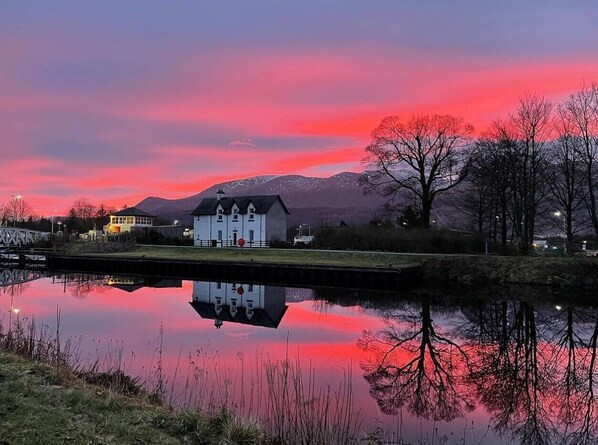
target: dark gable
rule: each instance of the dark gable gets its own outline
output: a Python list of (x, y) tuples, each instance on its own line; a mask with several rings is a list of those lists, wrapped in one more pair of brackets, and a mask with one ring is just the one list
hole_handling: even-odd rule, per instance
[(204, 198), (191, 214), (192, 216), (211, 215), (215, 215), (219, 203), (222, 206), (224, 214), (231, 214), (233, 206), (235, 203), (239, 209), (239, 214), (246, 214), (251, 203), (255, 208), (255, 213), (260, 214), (266, 214), (278, 199), (288, 215), (288, 210), (282, 201), (279, 195), (256, 195), (254, 196), (228, 197), (223, 197), (219, 200), (216, 198)]

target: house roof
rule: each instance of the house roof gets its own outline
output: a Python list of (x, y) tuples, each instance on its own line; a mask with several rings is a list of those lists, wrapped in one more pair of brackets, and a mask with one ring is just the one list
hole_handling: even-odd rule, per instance
[(250, 203), (255, 207), (255, 213), (260, 214), (267, 213), (275, 202), (279, 201), (286, 213), (289, 214), (289, 212), (279, 195), (254, 195), (252, 196), (230, 197), (223, 197), (219, 200), (216, 198), (204, 198), (192, 213), (192, 215), (214, 215), (219, 204), (222, 206), (224, 214), (231, 214), (233, 206), (236, 205), (239, 209), (239, 214), (246, 214)]
[(131, 207), (112, 213), (111, 216), (129, 216), (150, 217), (155, 218), (155, 216), (135, 207)]

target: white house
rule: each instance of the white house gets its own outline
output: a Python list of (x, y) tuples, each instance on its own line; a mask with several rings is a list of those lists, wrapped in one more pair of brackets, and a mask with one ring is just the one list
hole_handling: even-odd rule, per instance
[(225, 321), (273, 328), (277, 328), (287, 309), (285, 298), (285, 288), (281, 287), (249, 284), (194, 281), (191, 305), (202, 318), (214, 320), (215, 328), (220, 328)]
[(192, 214), (194, 222), (194, 246), (227, 246), (264, 247), (275, 241), (286, 241), (287, 231), (287, 217), (289, 213), (279, 195), (267, 195), (232, 197), (225, 197), (224, 191), (219, 190), (215, 198), (204, 198)]

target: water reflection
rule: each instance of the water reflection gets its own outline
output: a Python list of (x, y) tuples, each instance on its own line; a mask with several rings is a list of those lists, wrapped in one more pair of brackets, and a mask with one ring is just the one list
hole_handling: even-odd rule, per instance
[(417, 301), (387, 312), (384, 329), (363, 332), (358, 344), (371, 355), (362, 364), (365, 379), (370, 386), (370, 392), (384, 412), (395, 415), (403, 406), (413, 414), (428, 419), (449, 421), (463, 416), (477, 406), (483, 406), (489, 414), (492, 428), (515, 443), (530, 444), (593, 444), (598, 443), (598, 416), (595, 389), (596, 346), (598, 335), (598, 315), (594, 307), (554, 306), (535, 306), (525, 301), (494, 301), (480, 300), (475, 304), (453, 309), (441, 303), (432, 309), (429, 294), (419, 292)]
[(146, 287), (153, 288), (182, 288), (182, 280), (167, 278), (145, 277), (123, 276), (118, 276), (112, 275), (109, 276), (105, 285), (125, 291), (130, 293)]
[(278, 327), (288, 307), (285, 298), (285, 288), (275, 286), (199, 281), (194, 281), (191, 305), (202, 318), (213, 320), (215, 328), (220, 329), (224, 322), (240, 323), (272, 328)]
[[(150, 363), (137, 367), (155, 370), (155, 347), (149, 342), (163, 325), (165, 334), (163, 365), (165, 373), (175, 374), (182, 351), (191, 351), (196, 371), (201, 368), (206, 379), (215, 374), (228, 383), (244, 377), (259, 378), (265, 372), (259, 357), (284, 361), (296, 350), (315, 370), (323, 385), (333, 386), (352, 373), (355, 404), (369, 417), (363, 425), (372, 429), (379, 423), (390, 429), (395, 421), (403, 421), (400, 440), (405, 443), (441, 443), (440, 435), (453, 433), (456, 440), (464, 443), (549, 445), (598, 443), (598, 406), (596, 398), (596, 370), (598, 335), (598, 315), (593, 294), (586, 299), (578, 293), (549, 293), (544, 289), (517, 288), (453, 289), (420, 289), (400, 294), (331, 289), (294, 289), (246, 283), (189, 282), (148, 277), (123, 277), (106, 275), (56, 274), (46, 277), (39, 271), (4, 270), (0, 276), (0, 295), (11, 297), (2, 301), (2, 313), (19, 306), (21, 313), (49, 323), (55, 318), (57, 304), (61, 307), (64, 336), (86, 336), (93, 339), (82, 355), (93, 361), (99, 345), (109, 339), (126, 339), (140, 362), (146, 348)], [(465, 437), (463, 423), (474, 421), (479, 428), (476, 441)], [(420, 432), (440, 430), (434, 441)], [(203, 387), (220, 388), (219, 384), (201, 380)]]

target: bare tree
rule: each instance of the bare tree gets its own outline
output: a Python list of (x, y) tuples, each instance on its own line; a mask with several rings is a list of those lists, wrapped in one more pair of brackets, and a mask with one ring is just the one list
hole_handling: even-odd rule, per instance
[(585, 182), (586, 192), (585, 201), (589, 217), (591, 221), (596, 236), (598, 236), (598, 218), (596, 198), (596, 182), (598, 155), (598, 85), (592, 84), (590, 87), (584, 86), (576, 93), (570, 96), (563, 106), (568, 118), (575, 128), (576, 134), (580, 139), (581, 143), (579, 150), (581, 160), (585, 167)]
[(2, 219), (6, 221), (12, 221), (12, 226), (16, 225), (16, 222), (24, 222), (28, 217), (32, 215), (33, 210), (31, 206), (23, 197), (19, 195), (11, 196), (11, 200), (6, 203), (2, 208)]
[(547, 198), (553, 213), (556, 208), (558, 217), (554, 219), (557, 226), (566, 234), (567, 252), (573, 253), (573, 236), (577, 231), (586, 228), (584, 220), (580, 221), (575, 217), (583, 207), (584, 201), (584, 187), (585, 183), (583, 179), (584, 171), (581, 153), (583, 152), (583, 140), (576, 134), (574, 121), (572, 122), (570, 114), (565, 107), (559, 105), (557, 118), (555, 123), (558, 134), (558, 138), (549, 145), (546, 179), (550, 192)]
[(401, 122), (397, 116), (386, 116), (372, 134), (372, 142), (366, 149), (366, 161), (372, 166), (374, 171), (363, 176), (362, 184), (366, 185), (366, 190), (376, 190), (387, 196), (394, 196), (405, 189), (418, 200), (420, 207), (422, 228), (430, 228), (430, 216), (433, 203), (436, 196), (453, 188), (463, 180), (466, 174), (465, 149), (473, 129), (472, 125), (465, 123), (463, 119), (448, 115), (414, 115), (405, 122)]
[[(513, 130), (509, 123), (498, 119), (493, 122), (492, 126), (477, 142), (470, 159), (470, 168), (473, 173), (470, 176), (470, 182), (475, 189), (484, 191), (484, 195), (479, 195), (477, 199), (486, 201), (477, 205), (484, 211), (478, 214), (478, 227), (486, 226), (489, 234), (496, 242), (499, 233), (503, 253), (507, 247), (509, 222), (517, 219), (517, 212), (513, 211), (519, 207), (514, 205), (514, 184), (516, 180), (517, 165), (519, 161), (518, 146)], [(515, 223), (510, 225), (515, 228)]]
[(543, 97), (526, 94), (520, 101), (519, 106), (515, 114), (511, 116), (511, 123), (519, 143), (519, 168), (517, 172), (516, 191), (520, 203), (522, 220), (517, 222), (521, 225), (520, 249), (523, 254), (529, 253), (533, 242), (536, 220), (540, 203), (544, 195), (544, 179), (543, 174), (545, 162), (545, 146), (551, 136), (552, 128), (551, 116), (554, 105)]
[(89, 230), (93, 228), (96, 211), (96, 207), (86, 198), (83, 197), (76, 200), (69, 212), (69, 219), (71, 219), (71, 226), (74, 227), (78, 226), (82, 230)]

